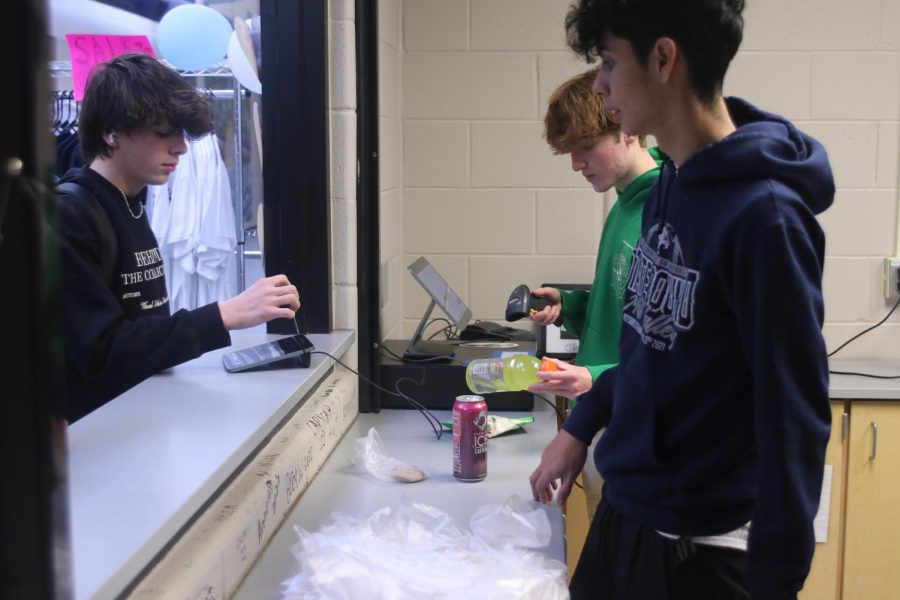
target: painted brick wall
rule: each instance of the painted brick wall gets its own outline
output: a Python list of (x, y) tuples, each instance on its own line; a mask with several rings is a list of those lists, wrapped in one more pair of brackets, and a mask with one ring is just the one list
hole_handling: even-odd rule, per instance
[[(332, 326), (336, 329), (356, 330), (358, 321), (357, 276), (356, 148), (357, 126), (355, 15), (353, 0), (330, 0), (328, 17), (329, 37), (329, 96), (331, 223), (332, 287)], [(355, 368), (357, 364), (356, 341), (346, 356), (350, 366)]]
[(400, 0), (379, 0), (378, 5), (379, 43), (378, 47), (379, 73), (379, 120), (380, 238), (381, 332), (383, 338), (402, 337), (403, 279), (406, 275), (404, 258), (403, 215), (402, 113), (401, 75), (402, 59), (401, 30), (402, 17)]
[[(401, 316), (408, 336), (426, 306), (426, 296), (401, 268), (421, 254), (428, 257), (480, 318), (501, 320), (508, 292), (515, 284), (548, 281), (590, 282), (603, 217), (610, 201), (591, 192), (579, 175), (572, 172), (568, 157), (553, 157), (541, 136), (541, 121), (549, 93), (563, 80), (587, 67), (565, 46), (563, 21), (569, 0), (404, 0), (390, 0), (382, 14), (382, 31), (390, 33), (390, 59), (383, 59), (382, 147), (402, 154), (402, 164), (383, 165), (382, 196), (382, 261), (397, 261), (390, 284), (403, 288)], [(763, 108), (785, 115), (826, 145), (836, 176), (838, 191), (835, 205), (820, 218), (828, 237), (825, 280), (827, 341), (829, 349), (881, 319), (891, 306), (882, 296), (882, 258), (896, 255), (900, 95), (900, 3), (895, 0), (819, 0), (813, 1), (753, 0), (747, 4), (744, 42), (726, 78), (725, 93), (746, 97)], [(900, 356), (900, 315), (894, 315), (886, 325), (847, 347), (841, 356)], [(396, 323), (397, 305), (383, 312), (385, 323)]]

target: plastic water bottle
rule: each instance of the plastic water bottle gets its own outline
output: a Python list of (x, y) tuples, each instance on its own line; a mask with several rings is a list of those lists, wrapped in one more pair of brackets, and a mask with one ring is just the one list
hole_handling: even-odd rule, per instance
[(521, 391), (540, 381), (537, 375), (538, 371), (546, 371), (557, 370), (556, 364), (548, 359), (542, 360), (530, 355), (514, 355), (504, 358), (476, 359), (467, 364), (466, 375), (466, 381), (469, 388), (473, 393), (479, 394), (510, 391)]

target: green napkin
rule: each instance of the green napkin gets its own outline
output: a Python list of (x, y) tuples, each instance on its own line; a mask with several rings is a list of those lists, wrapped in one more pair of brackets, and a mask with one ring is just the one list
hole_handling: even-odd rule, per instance
[[(511, 418), (490, 414), (488, 417), (488, 438), (494, 438), (520, 429), (524, 431), (523, 425), (534, 422), (534, 417), (530, 416)], [(452, 421), (441, 422), (445, 430), (452, 431)]]

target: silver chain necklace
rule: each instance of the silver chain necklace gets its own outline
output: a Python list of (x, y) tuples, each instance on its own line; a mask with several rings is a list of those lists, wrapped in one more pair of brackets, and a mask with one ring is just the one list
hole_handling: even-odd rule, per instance
[(138, 213), (136, 215), (131, 207), (125, 192), (119, 189), (129, 213), (133, 219), (138, 220), (143, 216), (144, 212), (144, 207), (142, 203), (139, 203), (140, 208)]

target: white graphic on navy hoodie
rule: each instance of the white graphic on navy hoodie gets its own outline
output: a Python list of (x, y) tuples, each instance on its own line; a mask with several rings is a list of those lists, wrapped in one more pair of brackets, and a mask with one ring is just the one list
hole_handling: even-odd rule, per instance
[(641, 338), (642, 343), (660, 351), (671, 349), (679, 332), (690, 330), (693, 324), (695, 290), (700, 278), (699, 271), (685, 267), (680, 244), (673, 228), (667, 223), (655, 223), (640, 240), (634, 254), (627, 284), (628, 295), (624, 308), (623, 321), (634, 329)]

